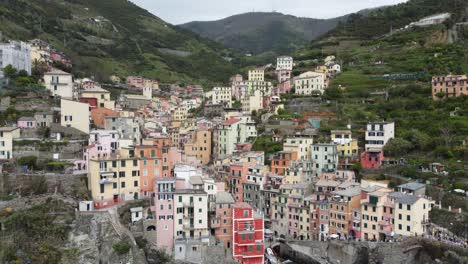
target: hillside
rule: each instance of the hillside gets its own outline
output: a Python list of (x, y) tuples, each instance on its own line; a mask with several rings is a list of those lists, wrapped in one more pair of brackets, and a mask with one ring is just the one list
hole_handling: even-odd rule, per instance
[(463, 11), (467, 8), (468, 2), (465, 0), (412, 0), (396, 5), (369, 11), (366, 15), (357, 13), (349, 15), (347, 19), (339, 22), (336, 28), (328, 33), (325, 37), (355, 37), (363, 39), (378, 37), (390, 32), (391, 28), (396, 29), (401, 28), (413, 22), (425, 17), (436, 14), (447, 12), (452, 14), (452, 19), (446, 23), (450, 24), (460, 19), (463, 15)]
[(84, 0), (8, 0), (0, 2), (0, 29), (7, 38), (25, 40), (39, 38), (49, 42), (58, 49), (63, 51), (72, 58), (74, 66), (73, 72), (78, 76), (93, 75), (99, 80), (106, 80), (111, 73), (123, 77), (132, 74), (139, 74), (166, 82), (179, 81), (205, 83), (220, 82), (226, 80), (234, 71), (234, 67), (221, 58), (225, 49), (214, 42), (201, 38), (190, 32), (166, 23), (157, 17), (126, 0), (108, 0), (104, 1)]
[[(462, 145), (468, 134), (468, 97), (466, 96), (437, 101), (432, 100), (431, 91), (431, 77), (435, 75), (468, 74), (468, 26), (458, 26), (457, 40), (449, 37), (454, 30), (453, 24), (466, 22), (468, 18), (461, 8), (453, 11), (454, 0), (440, 0), (447, 7), (436, 12), (453, 12), (452, 20), (437, 25), (410, 28), (385, 36), (385, 28), (377, 30), (377, 21), (382, 20), (382, 25), (390, 21), (395, 25), (405, 25), (429, 15), (433, 15), (431, 6), (432, 0), (412, 0), (405, 4), (387, 8), (388, 15), (397, 13), (404, 8), (405, 12), (417, 14), (414, 20), (408, 20), (406, 16), (383, 15), (379, 18), (373, 17), (372, 12), (367, 23), (360, 22), (358, 31), (342, 31), (338, 28), (295, 54), (299, 72), (309, 70), (315, 66), (313, 60), (333, 53), (343, 65), (343, 73), (333, 79), (324, 97), (332, 102), (320, 105), (320, 111), (334, 111), (339, 119), (335, 123), (326, 125), (321, 130), (343, 129), (351, 123), (353, 131), (359, 138), (360, 142), (364, 141), (362, 130), (367, 122), (378, 120), (394, 121), (396, 125), (395, 134), (397, 139), (391, 142), (385, 150), (387, 156), (407, 161), (407, 166), (401, 174), (408, 177), (428, 180), (445, 187), (455, 184), (468, 184), (463, 174), (463, 162), (466, 158), (467, 148)], [(453, 174), (450, 178), (436, 177), (418, 172), (418, 165), (439, 162), (445, 164)], [(444, 198), (443, 203), (464, 206), (466, 202), (449, 202)], [(355, 23), (350, 17), (349, 28)]]
[(253, 12), (233, 16), (223, 19), (215, 21), (199, 22), (191, 22), (180, 26), (190, 30), (202, 36), (216, 41), (230, 48), (247, 53), (248, 52), (256, 54), (271, 51), (278, 53), (287, 53), (292, 51), (299, 47), (303, 46), (314, 39), (334, 28), (340, 20), (344, 19), (344, 17), (331, 19), (322, 19), (302, 18), (275, 12), (270, 13), (258, 12)]

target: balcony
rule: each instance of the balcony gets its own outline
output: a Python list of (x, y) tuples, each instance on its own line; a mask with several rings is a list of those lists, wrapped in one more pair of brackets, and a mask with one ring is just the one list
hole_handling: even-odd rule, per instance
[(189, 222), (184, 222), (183, 225), (184, 229), (194, 229), (194, 224)]
[(182, 217), (185, 219), (193, 219), (194, 215), (193, 213), (189, 213), (187, 214), (186, 214)]
[(184, 207), (190, 207), (188, 208), (194, 207), (194, 202), (192, 201), (188, 202), (185, 202), (183, 203)]
[(114, 183), (114, 180), (109, 178), (105, 178), (101, 179), (99, 183), (102, 184), (110, 184)]

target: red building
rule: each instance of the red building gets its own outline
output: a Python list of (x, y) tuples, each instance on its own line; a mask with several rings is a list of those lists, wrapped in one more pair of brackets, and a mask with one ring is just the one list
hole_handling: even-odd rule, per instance
[(464, 95), (468, 95), (468, 79), (466, 75), (448, 75), (446, 76), (434, 76), (432, 79), (432, 96), (434, 100), (451, 97), (456, 97)]
[(263, 216), (256, 213), (248, 203), (242, 202), (244, 203), (236, 203), (233, 208), (233, 257), (241, 263), (250, 264), (264, 264), (264, 221)]
[(90, 110), (92, 110), (96, 108), (97, 108), (97, 98), (88, 98), (82, 97), (81, 99), (80, 97), (80, 102), (84, 103), (88, 103), (90, 106)]
[(361, 156), (361, 164), (362, 168), (379, 168), (381, 165), (384, 159), (384, 155), (382, 150), (371, 150), (364, 152)]

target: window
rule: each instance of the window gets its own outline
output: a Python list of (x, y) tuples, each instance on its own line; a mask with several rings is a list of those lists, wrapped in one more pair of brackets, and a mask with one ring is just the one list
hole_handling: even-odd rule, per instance
[(249, 252), (253, 252), (253, 246), (249, 246), (248, 248)]
[(399, 214), (398, 216), (399, 220), (402, 220), (402, 214)]
[(125, 182), (121, 182), (121, 188), (125, 188)]
[(179, 196), (178, 199), (179, 202), (182, 202), (182, 196)]
[(410, 232), (410, 226), (407, 226), (406, 228), (407, 232)]
[(412, 221), (410, 219), (410, 215), (407, 215), (407, 221)]
[(260, 252), (261, 251), (261, 247), (262, 246), (258, 245), (256, 246), (256, 250)]
[(403, 206), (400, 202), (399, 204), (399, 209), (402, 209), (403, 207)]
[(125, 167), (126, 165), (126, 161), (125, 160), (121, 160), (121, 167)]
[(134, 181), (134, 187), (138, 187), (138, 181)]
[(411, 210), (411, 205), (407, 205), (407, 209), (408, 211)]
[(121, 178), (125, 177), (125, 171), (120, 171), (119, 174), (120, 179)]
[(400, 223), (398, 226), (399, 231), (400, 230), (402, 230), (402, 225)]
[(250, 216), (249, 215), (249, 211), (248, 210), (244, 210), (243, 215), (246, 217)]

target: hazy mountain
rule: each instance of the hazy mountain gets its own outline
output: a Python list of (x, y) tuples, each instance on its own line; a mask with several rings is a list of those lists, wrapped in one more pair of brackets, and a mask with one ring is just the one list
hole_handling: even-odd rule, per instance
[(342, 17), (331, 19), (324, 19), (302, 18), (275, 12), (268, 13), (262, 12), (252, 12), (250, 13), (240, 14), (216, 21), (198, 22), (192, 22), (180, 25), (182, 27), (190, 30), (202, 36), (216, 41), (230, 48), (244, 52), (260, 53), (268, 51), (273, 51), (277, 53), (286, 53), (304, 45), (332, 29), (338, 24), (338, 22), (346, 18)]

